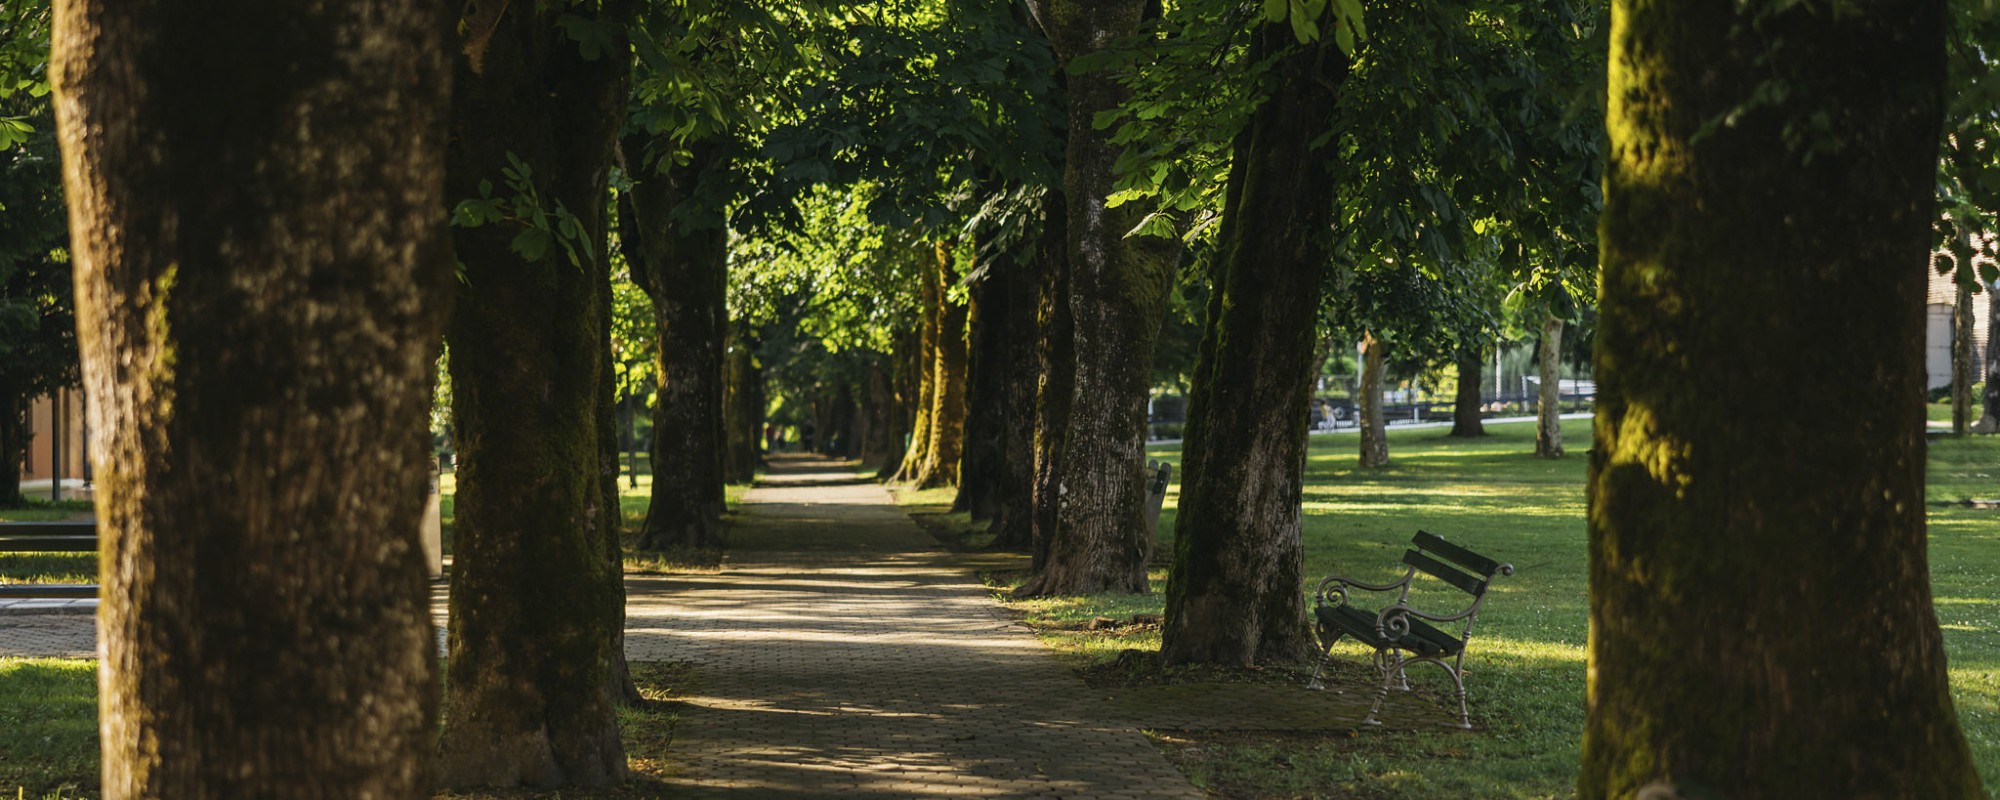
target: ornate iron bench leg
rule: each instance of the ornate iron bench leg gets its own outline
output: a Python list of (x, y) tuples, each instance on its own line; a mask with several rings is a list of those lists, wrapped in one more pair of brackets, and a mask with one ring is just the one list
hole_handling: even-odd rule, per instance
[(1331, 648), (1339, 640), (1339, 636), (1335, 636), (1330, 639), (1325, 640), (1322, 646), (1322, 651), (1311, 679), (1306, 686), (1307, 689), (1316, 691), (1326, 689), (1321, 680), (1324, 670), (1329, 661)]
[(1465, 689), (1460, 671), (1449, 664), (1439, 662), (1453, 678), (1457, 692), (1461, 713), (1461, 722), (1459, 727), (1468, 730), (1472, 729), (1469, 720), (1469, 711), (1467, 706)]
[(1399, 651), (1389, 648), (1385, 650), (1378, 650), (1377, 656), (1383, 667), (1382, 681), (1377, 690), (1369, 712), (1361, 723), (1365, 725), (1378, 726), (1382, 724), (1377, 716), (1388, 695), (1394, 681), (1403, 674), (1403, 660)]

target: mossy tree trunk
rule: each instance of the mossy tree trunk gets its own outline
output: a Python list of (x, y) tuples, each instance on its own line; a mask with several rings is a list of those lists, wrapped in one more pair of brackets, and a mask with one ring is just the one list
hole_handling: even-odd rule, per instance
[(755, 358), (756, 342), (747, 327), (738, 322), (733, 328), (725, 345), (723, 422), (724, 434), (723, 464), (725, 479), (731, 483), (751, 483), (760, 460), (765, 401), (762, 375)]
[(1359, 439), (1359, 466), (1366, 468), (1385, 467), (1390, 463), (1383, 406), (1383, 387), (1386, 370), (1386, 344), (1371, 332), (1364, 332), (1362, 343), (1362, 364), (1356, 401)]
[(1060, 469), (1074, 385), (1074, 367), (1068, 261), (1067, 205), (1062, 192), (1052, 190), (1045, 196), (1043, 206), (1043, 232), (1037, 244), (1036, 273), (1036, 380), (1030, 520), (1032, 557), (1031, 569), (1037, 573), (1046, 567), (1056, 535), (1061, 498)]
[(929, 371), (931, 381), (929, 442), (925, 449), (920, 467), (912, 477), (913, 484), (920, 489), (957, 486), (964, 455), (968, 353), (968, 305), (951, 300), (947, 288), (957, 283), (953, 247), (941, 242), (935, 250), (932, 266), (937, 293), (935, 362)]
[[(1602, 292), (1595, 364), (1600, 389), (1590, 470), (1590, 676), (1579, 798), (1651, 796), (1985, 798), (1953, 707), (1926, 565), (1923, 316), (1943, 73), (1943, 1), (1772, 7), (1617, 0), (1613, 14), (1606, 207), (1601, 220)], [(1797, 397), (1836, 397), (1844, 401), (1816, 406), (1811, 424), (1799, 424)], [(1744, 109), (1743, 101), (1768, 85), (1789, 87), (1783, 99)]]
[[(453, 238), (466, 274), (448, 333), (459, 465), (446, 723), (440, 742), (445, 786), (590, 786), (621, 782), (627, 769), (614, 715), (624, 596), (613, 533), (618, 510), (604, 491), (600, 448), (601, 394), (606, 318), (602, 212), (614, 138), (624, 112), (629, 63), (621, 58), (586, 59), (558, 25), (556, 10), (518, 5), (468, 5), (459, 25), (464, 41), (457, 71), (447, 189), (449, 201), (477, 197), (481, 180), (504, 187), (503, 171), (515, 158), (528, 166), (540, 201), (551, 210), (559, 204), (575, 214), (590, 255), (580, 268), (562, 259), (560, 246), (531, 261), (510, 247), (519, 227), (506, 222), (458, 230)], [(595, 21), (622, 32), (624, 9), (613, 4)]]
[(1291, 661), (1304, 656), (1311, 646), (1302, 594), (1301, 486), (1311, 394), (1317, 367), (1317, 316), (1324, 265), (1329, 264), (1335, 179), (1329, 152), (1312, 144), (1332, 123), (1338, 86), (1347, 74), (1347, 61), (1330, 42), (1300, 48), (1289, 26), (1265, 24), (1253, 32), (1252, 60), (1281, 56), (1267, 77), (1272, 88), (1236, 142), (1205, 333), (1190, 398), (1173, 563), (1167, 589), (1162, 655), (1167, 664), (1198, 662), (1238, 665)]
[(1540, 384), (1538, 388), (1536, 448), (1535, 455), (1544, 458), (1561, 458), (1564, 454), (1561, 432), (1560, 382), (1561, 344), (1564, 326), (1562, 320), (1552, 315), (1544, 316), (1538, 354)]
[(998, 498), (997, 471), (1005, 456), (1000, 438), (1006, 377), (1003, 373), (1006, 317), (1005, 298), (999, 294), (1006, 265), (999, 265), (969, 289), (967, 308), (967, 355), (963, 444), (958, 490), (950, 511), (969, 513), (974, 520), (990, 520), (997, 512)]
[[(621, 220), (622, 240), (638, 272), (639, 283), (653, 302), (657, 342), (655, 364), (657, 386), (651, 452), (653, 489), (638, 546), (646, 550), (720, 546), (720, 522), (724, 504), (722, 396), (728, 253), (727, 231), (719, 213), (701, 213), (687, 204), (703, 201), (702, 178), (725, 168), (729, 160), (725, 143), (709, 140), (692, 143), (690, 163), (639, 170), (630, 194), (630, 220)], [(628, 137), (624, 150), (630, 159), (644, 152), (644, 139)]]
[[(1064, 177), (1067, 223), (1074, 382), (1058, 479), (1064, 498), (1044, 569), (1021, 590), (1027, 595), (1148, 591), (1145, 564), (1152, 546), (1143, 510), (1146, 422), (1154, 349), (1166, 312), (1180, 247), (1177, 240), (1129, 235), (1145, 214), (1138, 204), (1108, 206), (1121, 147), (1094, 124), (1097, 115), (1117, 107), (1130, 95), (1113, 70), (1095, 70), (1067, 76), (1068, 130)], [(1035, 3), (1044, 30), (1063, 64), (1098, 51), (1117, 39), (1135, 33), (1152, 4), (1146, 0), (1047, 0)]]
[(419, 522), (426, 492), (429, 388), (452, 279), (443, 179), (450, 68), (446, 6), (433, 2), (212, 2), (199, 13), (165, 3), (56, 2), (51, 63), (71, 225), (83, 379), (88, 394), (101, 555), (99, 723), (104, 797), (426, 797), (430, 790), (438, 679)]
[(1461, 438), (1473, 438), (1486, 436), (1481, 411), (1481, 387), (1484, 363), (1483, 354), (1477, 349), (1467, 348), (1459, 352), (1456, 360), (1458, 385), (1454, 404), (1453, 427), (1449, 436)]
[(922, 259), (919, 270), (919, 297), (920, 319), (916, 350), (908, 355), (912, 360), (906, 363), (913, 413), (909, 444), (904, 450), (899, 467), (893, 480), (903, 482), (916, 480), (931, 452), (936, 405), (939, 336), (942, 319), (943, 289), (939, 282), (939, 276), (926, 259)]

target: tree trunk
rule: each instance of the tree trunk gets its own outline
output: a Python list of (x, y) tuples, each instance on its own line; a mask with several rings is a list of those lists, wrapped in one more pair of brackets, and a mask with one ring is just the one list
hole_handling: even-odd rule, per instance
[(76, 298), (103, 558), (99, 631), (103, 796), (108, 797), (426, 797), (439, 686), (419, 525), (427, 479), (428, 392), (452, 278), (445, 222), (444, 162), (450, 69), (445, 6), (424, 2), (262, 0), (207, 5), (201, 14), (163, 3), (56, 2), (51, 65), (72, 221)]
[(1540, 380), (1537, 408), (1537, 434), (1535, 455), (1544, 458), (1561, 458), (1564, 454), (1561, 436), (1560, 380), (1561, 348), (1563, 321), (1550, 314), (1544, 318), (1538, 356)]
[(918, 345), (909, 373), (914, 379), (914, 415), (909, 444), (904, 451), (901, 464), (893, 480), (900, 482), (914, 481), (918, 478), (926, 461), (930, 459), (938, 382), (937, 378), (939, 338), (944, 299), (937, 271), (924, 259), (920, 259), (919, 278), (920, 322)]
[[(1059, 481), (1065, 497), (1045, 570), (1022, 591), (1027, 594), (1072, 594), (1149, 591), (1145, 566), (1152, 544), (1144, 514), (1146, 415), (1154, 348), (1167, 310), (1179, 249), (1177, 239), (1128, 235), (1146, 214), (1139, 204), (1108, 207), (1121, 147), (1093, 122), (1098, 115), (1116, 108), (1130, 95), (1113, 69), (1067, 75), (1068, 133), (1064, 181), (1068, 220), (1074, 383)], [(1096, 51), (1138, 30), (1149, 0), (1047, 0), (1038, 15), (1063, 64)]]
[(1461, 350), (1457, 357), (1458, 385), (1454, 406), (1453, 427), (1449, 436), (1463, 438), (1485, 437), (1481, 408), (1481, 386), (1483, 379), (1483, 354), (1477, 349)]
[(1005, 292), (1008, 264), (993, 265), (984, 278), (970, 288), (967, 310), (968, 340), (963, 437), (964, 441), (958, 487), (951, 511), (968, 512), (974, 520), (991, 520), (999, 511), (998, 471), (1005, 456), (1001, 436), (1006, 395), (1005, 349), (1009, 344), (1004, 327), (1009, 323)]
[[(1004, 383), (998, 408), (992, 412), (999, 428), (996, 434), (998, 457), (993, 474), (994, 548), (1028, 552), (1033, 542), (1034, 444), (1038, 374), (1035, 274), (1024, 264), (1010, 263), (1002, 276), (1003, 286), (995, 292), (1004, 297), (1004, 310), (995, 314), (1005, 316), (1003, 344), (996, 357), (1002, 360), (998, 377)], [(977, 418), (980, 413), (969, 410), (969, 417)]]
[[(621, 228), (628, 254), (637, 249), (640, 258), (627, 260), (640, 270), (640, 284), (654, 303), (657, 338), (655, 367), (657, 384), (652, 447), (653, 489), (639, 543), (641, 550), (721, 546), (720, 523), (723, 506), (722, 352), (726, 326), (727, 234), (719, 213), (693, 213), (688, 204), (702, 202), (701, 179), (728, 167), (727, 145), (713, 140), (692, 143), (690, 163), (640, 170), (630, 196), (630, 222)], [(644, 151), (645, 141), (628, 137), (625, 150), (630, 158)]]
[[(597, 431), (602, 506), (611, 512), (601, 515), (605, 553), (609, 569), (620, 578), (615, 582), (617, 592), (616, 617), (612, 624), (613, 640), (610, 646), (610, 671), (608, 689), (614, 701), (623, 706), (633, 705), (642, 699), (626, 663), (624, 643), (626, 596), (623, 580), (625, 519), (619, 486), (621, 449), (617, 389), (614, 369), (615, 357), (610, 334), (610, 322), (613, 312), (611, 270), (607, 267), (594, 271), (597, 282), (597, 311), (604, 323), (603, 334), (596, 343), (599, 361)], [(593, 240), (602, 246), (607, 237), (599, 235)], [(597, 231), (603, 232), (606, 228), (601, 219)]]
[[(624, 114), (629, 63), (623, 58), (586, 59), (557, 23), (557, 10), (516, 5), (498, 8), (468, 6), (459, 26), (466, 36), (457, 72), (447, 193), (453, 199), (479, 197), (481, 181), (504, 184), (503, 170), (519, 159), (545, 208), (566, 207), (578, 221), (581, 268), (565, 260), (558, 242), (532, 261), (511, 248), (521, 226), (505, 222), (458, 230), (454, 238), (466, 274), (448, 333), (459, 466), (446, 725), (439, 742), (444, 786), (593, 786), (622, 781), (627, 767), (614, 716), (623, 593), (610, 520), (619, 514), (602, 487), (600, 442), (603, 345), (607, 333), (602, 218), (613, 141)], [(614, 9), (595, 21), (621, 32), (625, 23)]]
[(912, 479), (917, 489), (957, 486), (965, 445), (966, 390), (968, 359), (968, 305), (951, 301), (945, 289), (956, 282), (951, 245), (940, 243), (936, 248), (934, 266), (939, 294), (935, 363), (930, 372), (932, 383), (929, 441), (921, 467)]
[[(1168, 665), (1197, 662), (1239, 665), (1292, 661), (1311, 651), (1302, 594), (1301, 486), (1318, 343), (1316, 324), (1324, 265), (1329, 263), (1334, 194), (1330, 152), (1311, 144), (1332, 123), (1337, 88), (1347, 73), (1347, 61), (1324, 39), (1317, 46), (1292, 48), (1272, 68), (1273, 93), (1261, 103), (1236, 143), (1204, 337), (1190, 398), (1173, 566), (1168, 583), (1161, 654)], [(1255, 31), (1250, 59), (1262, 62), (1295, 43), (1290, 27), (1265, 24)]]
[(1956, 283), (1956, 294), (1953, 309), (1953, 332), (1951, 356), (1952, 380), (1951, 398), (1952, 430), (1955, 435), (1963, 436), (1969, 431), (1972, 421), (1971, 412), (1972, 406), (1971, 385), (1976, 379), (1974, 348), (1975, 325), (1973, 284)]
[(1037, 336), (1036, 349), (1037, 375), (1033, 443), (1033, 482), (1031, 493), (1032, 570), (1038, 574), (1047, 567), (1056, 534), (1062, 497), (1060, 470), (1074, 389), (1074, 366), (1072, 308), (1067, 299), (1070, 292), (1066, 200), (1061, 192), (1053, 189), (1043, 198), (1043, 232), (1037, 244), (1036, 274)]
[(1982, 433), (2000, 433), (2000, 343), (1995, 337), (2000, 335), (2000, 301), (1996, 301), (1996, 297), (2000, 297), (2000, 281), (1987, 285), (1988, 299), (1988, 337), (1984, 351), (1985, 375), (1982, 403), (1982, 416), (1975, 430)]
[(1362, 344), (1363, 353), (1359, 387), (1356, 398), (1360, 448), (1358, 465), (1364, 468), (1377, 468), (1389, 466), (1389, 456), (1383, 407), (1383, 387), (1386, 369), (1386, 345), (1371, 332), (1364, 332)]
[(757, 368), (754, 353), (755, 345), (748, 332), (739, 325), (730, 334), (724, 361), (725, 373), (724, 419), (724, 478), (731, 483), (749, 483), (754, 480), (761, 450), (764, 403), (761, 371)]
[[(1618, 0), (1612, 37), (1609, 164), (1601, 236), (1603, 270), (1596, 375), (1600, 390), (1590, 471), (1590, 674), (1579, 798), (1643, 796), (1985, 798), (1954, 712), (1926, 565), (1923, 310), (1944, 67), (1942, 1), (1758, 11), (1754, 21), (1733, 4), (1673, 5)], [(1742, 110), (1742, 99), (1770, 85), (1788, 86), (1793, 99)], [(1815, 406), (1813, 424), (1800, 425), (1796, 397), (1835, 397), (1844, 402)]]
[(27, 446), (26, 433), (27, 399), (24, 392), (10, 384), (0, 383), (0, 508), (14, 508), (25, 504), (21, 491), (21, 468)]

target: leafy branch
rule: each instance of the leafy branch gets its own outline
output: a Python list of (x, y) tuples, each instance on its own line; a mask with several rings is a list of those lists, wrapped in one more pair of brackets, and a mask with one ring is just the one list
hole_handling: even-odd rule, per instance
[(595, 261), (592, 246), (581, 221), (558, 199), (552, 211), (545, 207), (533, 182), (531, 168), (511, 151), (506, 154), (510, 165), (502, 169), (510, 196), (495, 196), (492, 181), (482, 180), (479, 185), (480, 197), (459, 202), (452, 214), (452, 224), (458, 227), (475, 228), (488, 224), (510, 224), (520, 228), (509, 245), (511, 250), (530, 262), (539, 262), (548, 255), (552, 244), (560, 246), (571, 264), (581, 269), (586, 261)]

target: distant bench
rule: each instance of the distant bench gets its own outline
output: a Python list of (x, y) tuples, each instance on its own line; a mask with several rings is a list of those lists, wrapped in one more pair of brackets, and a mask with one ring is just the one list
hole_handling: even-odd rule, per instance
[[(55, 521), (50, 522), (0, 522), (0, 552), (38, 552), (93, 553), (99, 548), (94, 521)], [(94, 584), (0, 584), (0, 599), (89, 599), (98, 597), (98, 586)]]
[[(1406, 691), (1409, 687), (1405, 670), (1410, 664), (1432, 662), (1448, 673), (1456, 687), (1461, 716), (1460, 727), (1470, 729), (1463, 678), (1463, 657), (1474, 622), (1494, 575), (1512, 576), (1514, 568), (1448, 541), (1435, 534), (1419, 531), (1402, 559), (1407, 571), (1398, 581), (1377, 585), (1338, 576), (1325, 577), (1318, 586), (1314, 611), (1315, 627), (1323, 652), (1309, 687), (1317, 690), (1333, 643), (1346, 636), (1376, 650), (1374, 662), (1382, 679), (1364, 724), (1380, 724), (1376, 717), (1390, 690), (1398, 684)], [(1421, 573), (1470, 596), (1470, 605), (1450, 615), (1425, 613), (1407, 605), (1413, 580)], [(1394, 602), (1380, 609), (1353, 604), (1349, 591), (1398, 592)], [(1454, 633), (1432, 625), (1463, 622)]]

